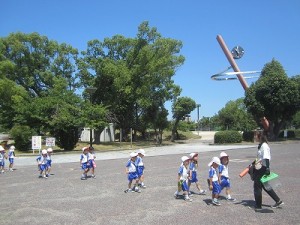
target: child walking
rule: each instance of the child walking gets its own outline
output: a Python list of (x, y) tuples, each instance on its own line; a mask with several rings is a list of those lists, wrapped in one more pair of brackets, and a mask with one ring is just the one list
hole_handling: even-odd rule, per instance
[(48, 148), (47, 151), (47, 170), (46, 177), (49, 177), (50, 175), (50, 173), (52, 165), (52, 158), (51, 158), (53, 150), (52, 148)]
[(89, 154), (88, 152), (89, 163), (91, 170), (92, 175), (91, 176), (92, 178), (96, 178), (95, 173), (96, 164), (95, 161), (96, 156), (94, 150), (94, 148), (93, 147), (89, 147)]
[(212, 192), (212, 204), (218, 206), (220, 206), (221, 205), (219, 201), (218, 200), (219, 195), (221, 191), (221, 187), (219, 183), (219, 180), (217, 170), (216, 170), (220, 164), (220, 159), (217, 157), (213, 157), (211, 161), (208, 165), (210, 167), (209, 172), (209, 178), (208, 180), (209, 184), (209, 188)]
[(81, 176), (81, 180), (87, 180), (87, 174), (90, 168), (88, 155), (89, 147), (86, 147), (82, 148), (82, 153), (80, 157), (80, 164), (83, 171), (83, 174)]
[(182, 162), (179, 168), (178, 173), (178, 189), (174, 194), (175, 198), (178, 198), (179, 193), (180, 193), (182, 189), (183, 192), (185, 202), (186, 201), (187, 201), (191, 202), (192, 200), (189, 196), (189, 190), (187, 182), (188, 176), (189, 161), (190, 161), (189, 157), (185, 156), (184, 155), (181, 159)]
[(46, 176), (47, 168), (47, 151), (45, 148), (43, 151), (42, 149), (42, 153), (41, 155), (37, 157), (36, 161), (37, 161), (40, 173), (39, 178), (49, 178)]
[(15, 146), (11, 145), (13, 146), (10, 146), (8, 156), (10, 165), (9, 163), (9, 171), (13, 171), (13, 169), (15, 154), (14, 149), (15, 151)]
[(145, 151), (144, 149), (140, 149), (138, 152), (137, 160), (136, 160), (135, 164), (137, 168), (138, 177), (139, 181), (138, 186), (144, 188), (146, 188), (146, 185), (144, 183), (144, 167), (143, 158), (145, 155)]
[(5, 161), (6, 158), (7, 160), (7, 154), (6, 156), (5, 149), (3, 148), (4, 147), (0, 145), (0, 173), (4, 173)]
[(226, 200), (231, 201), (236, 201), (236, 199), (231, 197), (231, 186), (229, 176), (228, 163), (229, 165), (229, 157), (225, 152), (221, 152), (220, 155), (220, 160), (221, 164), (219, 166), (219, 177), (221, 189), (222, 191), (225, 187), (226, 193)]
[[(127, 175), (128, 181), (128, 189), (127, 189), (123, 192), (127, 193), (130, 192), (136, 192), (140, 193), (141, 192), (138, 187), (138, 176), (137, 169), (135, 165), (135, 162), (137, 158), (138, 154), (139, 153), (133, 152), (130, 154), (130, 158), (127, 162), (125, 171)], [(134, 183), (133, 189), (132, 187), (131, 189), (133, 181)]]
[[(201, 189), (201, 187), (198, 181), (197, 177), (198, 159), (198, 153), (191, 153), (190, 156), (189, 172), (188, 187), (189, 191), (190, 189), (191, 183), (195, 183), (200, 195), (204, 195), (206, 192), (206, 190)], [(189, 195), (191, 195), (191, 192), (189, 192)]]

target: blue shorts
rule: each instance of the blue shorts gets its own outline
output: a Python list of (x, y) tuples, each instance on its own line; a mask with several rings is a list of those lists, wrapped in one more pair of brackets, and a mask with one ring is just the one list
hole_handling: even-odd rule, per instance
[(134, 180), (138, 178), (138, 176), (137, 172), (132, 172), (128, 174), (128, 181), (130, 181)]
[(221, 192), (221, 187), (219, 183), (217, 182), (219, 181), (214, 181), (213, 183), (212, 181), (213, 191), (212, 189), (212, 194), (220, 194)]
[(95, 163), (94, 160), (89, 160), (89, 167), (87, 168), (94, 168)]
[(52, 163), (52, 160), (48, 160), (47, 162), (47, 166), (50, 167), (51, 167)]
[(0, 166), (2, 167), (3, 166), (4, 168), (5, 164), (5, 161), (0, 161)]
[(137, 170), (138, 177), (141, 177), (144, 173), (144, 166), (139, 166), (138, 165)]
[(39, 164), (39, 168), (42, 172), (43, 171), (47, 170), (47, 165), (45, 164), (41, 164), (40, 166)]
[(10, 165), (11, 164), (15, 163), (14, 162), (14, 158), (9, 158)]
[(192, 176), (190, 181), (191, 183), (195, 183), (198, 182), (197, 176), (197, 172), (196, 171), (192, 171)]
[(90, 168), (88, 163), (86, 162), (87, 163), (82, 163), (82, 170), (85, 170)]
[(230, 188), (230, 179), (226, 177), (222, 176), (221, 179), (221, 184), (220, 182), (221, 189), (222, 189), (226, 187), (226, 188)]
[(184, 191), (189, 191), (188, 185), (186, 181), (183, 181), (181, 187), (183, 192)]

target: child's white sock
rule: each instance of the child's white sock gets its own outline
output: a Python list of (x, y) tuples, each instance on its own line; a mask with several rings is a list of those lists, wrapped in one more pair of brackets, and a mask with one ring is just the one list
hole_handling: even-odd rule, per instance
[(226, 196), (228, 197), (226, 198), (231, 199), (231, 195), (230, 194)]

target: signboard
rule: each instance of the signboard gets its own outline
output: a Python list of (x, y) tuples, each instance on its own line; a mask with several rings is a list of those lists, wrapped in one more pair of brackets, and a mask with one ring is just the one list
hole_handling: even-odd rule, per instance
[(55, 138), (53, 137), (48, 137), (50, 138), (46, 138), (46, 145), (47, 147), (51, 147), (55, 146)]
[(32, 148), (33, 150), (38, 149), (40, 150), (42, 147), (42, 145), (41, 136), (32, 136)]

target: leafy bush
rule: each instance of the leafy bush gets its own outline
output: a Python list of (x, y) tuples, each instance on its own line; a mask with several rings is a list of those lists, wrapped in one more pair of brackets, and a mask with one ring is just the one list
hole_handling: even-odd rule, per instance
[(220, 131), (216, 133), (215, 134), (214, 139), (214, 143), (218, 144), (229, 143), (241, 143), (243, 139), (241, 133), (237, 131)]
[(23, 151), (29, 150), (31, 147), (31, 139), (34, 132), (29, 126), (20, 125), (16, 125), (11, 129), (10, 134), (11, 136), (14, 140), (16, 149)]
[(242, 135), (243, 139), (243, 141), (250, 142), (254, 142), (254, 131), (244, 131)]

